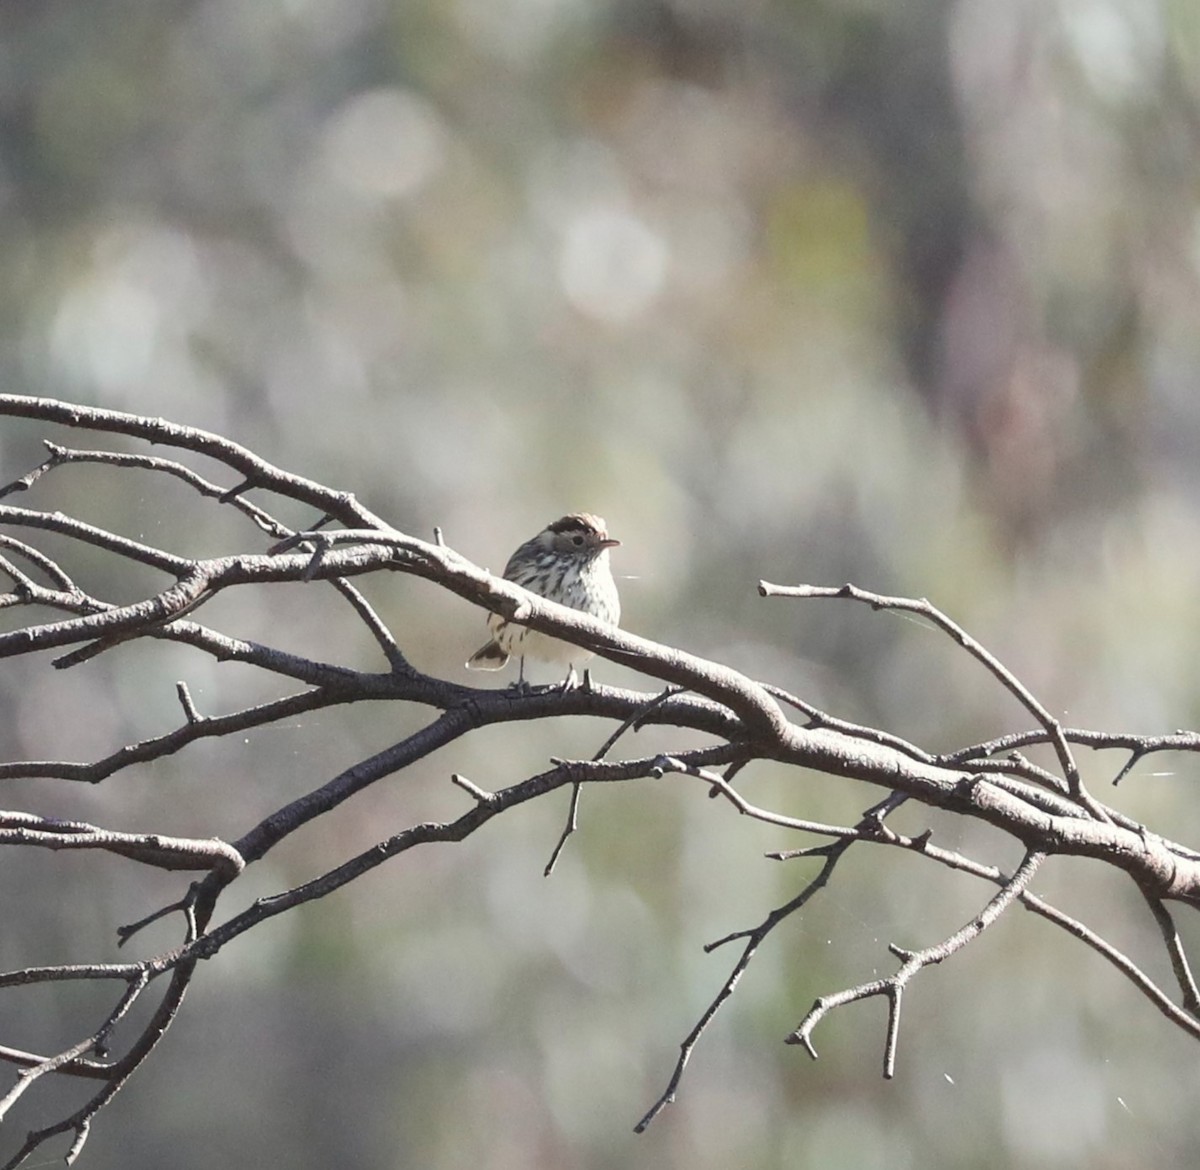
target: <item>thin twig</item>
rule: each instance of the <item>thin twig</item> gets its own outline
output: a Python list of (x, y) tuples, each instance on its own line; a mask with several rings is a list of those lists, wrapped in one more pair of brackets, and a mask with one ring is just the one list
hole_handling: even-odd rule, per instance
[(948, 635), (998, 679), (1001, 683), (1044, 727), (1057, 755), (1073, 796), (1096, 820), (1108, 820), (1107, 812), (1087, 792), (1060, 722), (1006, 666), (975, 639), (927, 600), (888, 596), (865, 590), (850, 584), (835, 588), (805, 585), (779, 586), (760, 580), (759, 591), (763, 597), (779, 596), (801, 598), (847, 598), (867, 604), (873, 608), (909, 612), (925, 618)]
[(130, 979), (124, 994), (97, 1030), (87, 1037), (56, 1055), (46, 1059), (34, 1066), (22, 1069), (13, 1087), (0, 1101), (0, 1122), (4, 1118), (10, 1108), (41, 1076), (57, 1071), (65, 1065), (90, 1052), (102, 1050), (108, 1036), (116, 1025), (125, 1015), (149, 982), (150, 974), (148, 970), (143, 970), (134, 978)]
[(382, 650), (393, 672), (405, 672), (412, 673), (412, 668), (386, 625), (360, 591), (346, 579), (339, 577), (331, 578), (331, 583), (336, 590), (344, 596), (364, 623)]
[(8, 548), (41, 569), (53, 583), (57, 591), (74, 596), (79, 592), (71, 577), (50, 557), (26, 542), (0, 532), (0, 547)]
[(774, 697), (801, 712), (807, 717), (810, 726), (827, 728), (848, 736), (889, 747), (925, 762), (933, 762), (934, 756), (899, 736), (832, 716), (783, 688), (772, 684), (764, 684), (765, 689)]
[[(658, 695), (647, 701), (644, 706), (631, 712), (617, 727), (604, 742), (592, 758), (595, 762), (604, 759), (610, 750), (627, 731), (639, 727), (647, 716), (677, 694), (684, 693), (684, 688), (667, 687)], [(568, 840), (577, 830), (582, 788), (582, 782), (575, 782), (572, 787), (571, 800), (565, 824), (543, 872), (546, 877), (550, 877)]]
[(746, 938), (746, 943), (741, 954), (718, 992), (680, 1046), (679, 1055), (665, 1090), (634, 1127), (634, 1132), (643, 1133), (667, 1105), (675, 1101), (678, 1087), (695, 1048), (721, 1008), (733, 994), (738, 983), (765, 939), (778, 925), (800, 909), (828, 883), (839, 860), (851, 842), (845, 839), (830, 850), (820, 871), (795, 897), (773, 911), (754, 929), (730, 934), (705, 947), (706, 953), (737, 938)]
[(496, 799), (495, 795), (480, 788), (464, 776), (458, 773), (453, 773), (450, 780), (469, 794), (481, 805), (489, 806), (495, 803)]
[(94, 784), (131, 765), (150, 762), (170, 756), (202, 738), (216, 738), (261, 727), (308, 712), (350, 701), (350, 696), (335, 690), (320, 688), (307, 690), (221, 716), (200, 716), (191, 702), (186, 686), (180, 682), (176, 688), (187, 722), (171, 732), (124, 746), (109, 755), (88, 763), (65, 761), (17, 761), (0, 764), (0, 780), (32, 777), (51, 778)]
[(889, 1001), (889, 1014), (884, 1056), (883, 1075), (889, 1079), (894, 1075), (903, 990), (911, 978), (926, 966), (940, 963), (959, 951), (990, 926), (1013, 902), (1028, 885), (1047, 855), (1042, 852), (1029, 851), (1012, 877), (975, 917), (943, 942), (915, 952), (892, 945), (888, 949), (903, 962), (898, 971), (888, 978), (873, 980), (834, 994), (819, 997), (796, 1029), (787, 1039), (788, 1043), (803, 1045), (814, 1059), (818, 1056), (810, 1036), (818, 1023), (835, 1008), (870, 997), (884, 995)]
[[(110, 1065), (91, 1060), (127, 1009), (120, 1003), (102, 1026), (53, 1057), (0, 1046), (0, 1058), (28, 1072), (28, 1083), (51, 1073), (101, 1081), (93, 1096), (75, 1113), (29, 1135), (13, 1167), (55, 1133), (73, 1135), (70, 1159), (78, 1155), (94, 1117), (147, 1059), (176, 1016), (198, 964), (270, 918), (327, 895), (387, 860), (422, 845), (463, 840), (503, 811), (571, 785), (571, 813), (550, 865), (577, 824), (581, 786), (672, 773), (693, 777), (739, 812), (779, 830), (816, 834), (821, 843), (768, 856), (819, 856), (819, 874), (753, 929), (734, 931), (706, 948), (742, 942), (739, 960), (683, 1045), (668, 1089), (638, 1127), (642, 1128), (674, 1097), (690, 1055), (772, 929), (811, 899), (855, 841), (901, 848), (1001, 887), (981, 915), (945, 942), (918, 953), (893, 948), (902, 968), (882, 990), (850, 989), (841, 996), (884, 994), (890, 1005), (884, 1067), (894, 1069), (903, 989), (915, 971), (964, 947), (1015, 899), (1106, 957), (1175, 1027), (1200, 1038), (1196, 988), (1167, 900), (1200, 906), (1200, 854), (1096, 803), (1084, 792), (1072, 750), (1122, 748), (1131, 754), (1121, 776), (1152, 750), (1200, 751), (1200, 736), (1128, 737), (1064, 729), (1004, 666), (929, 604), (854, 589), (790, 591), (793, 596), (850, 596), (880, 608), (907, 608), (930, 619), (986, 666), (1040, 723), (1037, 729), (953, 753), (933, 754), (894, 735), (836, 718), (790, 694), (723, 666), (604, 625), (490, 575), (449, 548), (437, 529), (430, 544), (390, 528), (348, 494), (286, 472), (222, 437), (149, 418), (0, 394), (0, 413), (158, 442), (219, 463), (235, 486), (223, 488), (170, 458), (49, 446), (50, 459), (0, 493), (33, 490), (44, 476), (69, 463), (93, 462), (121, 475), (141, 470), (175, 477), (201, 496), (234, 506), (276, 543), (269, 552), (237, 547), (211, 560), (183, 556), (56, 513), (0, 505), (0, 521), (128, 567), (149, 566), (168, 575), (168, 586), (142, 602), (88, 597), (59, 563), (26, 540), (0, 532), (0, 568), (13, 586), (0, 600), (11, 627), (0, 636), (0, 657), (63, 648), (61, 663), (79, 662), (133, 637), (184, 644), (214, 660), (240, 663), (303, 691), (224, 715), (201, 715), (185, 681), (175, 687), (185, 723), (173, 731), (135, 742), (90, 763), (38, 761), (0, 765), (0, 778), (31, 776), (95, 782), (122, 769), (171, 755), (201, 738), (241, 732), (337, 704), (368, 700), (415, 703), (434, 711), (425, 727), (330, 778), (297, 776), (297, 789), (232, 843), (114, 831), (22, 813), (0, 814), (0, 843), (108, 850), (151, 864), (208, 869), (184, 896), (118, 931), (120, 943), (176, 910), (184, 916), (184, 942), (139, 963), (29, 967), (0, 976), (0, 987), (36, 983), (125, 981), (125, 993), (165, 976), (161, 1001), (122, 1056)], [(457, 773), (451, 778), (473, 801), (462, 817), (415, 824), (316, 876), (218, 919), (217, 904), (248, 864), (369, 786), (486, 725), (553, 716), (600, 716), (616, 727), (592, 761), (555, 760), (549, 770), (492, 793)], [(448, 593), (660, 679), (667, 688), (654, 696), (604, 687), (515, 695), (489, 692), (420, 673), (407, 664), (393, 635), (351, 580), (373, 572), (401, 572), (429, 580)], [(226, 588), (308, 581), (337, 589), (369, 629), (392, 669), (376, 673), (290, 654), (184, 620), (189, 611)], [(1087, 856), (1126, 872), (1138, 882), (1158, 923), (1187, 1009), (1180, 1008), (1131, 961), (1092, 930), (1039, 900), (1024, 884), (1044, 852)], [(733, 787), (734, 775), (753, 760), (867, 782), (886, 794), (852, 827), (763, 809)], [(1013, 877), (932, 844), (929, 831), (906, 837), (886, 821), (909, 800), (979, 818), (1024, 843), (1027, 867)], [(712, 746), (635, 759), (606, 759), (623, 735), (645, 723), (703, 732)], [(267, 495), (316, 512), (317, 522), (295, 534), (255, 501)], [(1053, 745), (1064, 780), (1015, 753), (1032, 743)], [(34, 623), (38, 606), (67, 618)], [(191, 536), (182, 522), (169, 527), (173, 541)], [(792, 723), (784, 706), (805, 716)]]
[[(1181, 730), (1165, 735), (1146, 735), (1118, 732), (1103, 732), (1079, 728), (1063, 728), (1063, 734), (1068, 742), (1098, 750), (1128, 750), (1137, 759), (1152, 753), (1174, 751), (1192, 753), (1200, 752), (1200, 732)], [(996, 755), (1029, 746), (1049, 743), (1049, 736), (1043, 727), (1002, 736), (948, 753), (943, 757), (947, 762), (963, 762), (985, 756)], [(1121, 775), (1128, 771), (1128, 764)]]
[(245, 447), (214, 433), (169, 422), (162, 419), (37, 397), (0, 394), (0, 415), (38, 419), (78, 428), (131, 436), (155, 444), (180, 448), (215, 459), (244, 476), (243, 483), (223, 494), (230, 497), (256, 485), (310, 505), (350, 526), (385, 526), (381, 520), (366, 509), (350, 493), (334, 491), (314, 481), (277, 468)]
[(572, 785), (571, 798), (567, 818), (561, 833), (544, 868), (543, 876), (548, 877), (552, 875), (561, 854), (568, 840), (578, 829), (578, 818), (582, 788), (582, 782), (575, 781)]
[(1176, 980), (1183, 998), (1183, 1007), (1193, 1016), (1200, 1017), (1200, 994), (1172, 915), (1159, 898), (1142, 889), (1143, 896), (1160, 930)]
[(51, 458), (20, 481), (26, 488), (48, 471), (59, 466), (76, 463), (106, 465), (155, 471), (180, 480), (197, 491), (202, 496), (215, 499), (222, 503), (228, 503), (248, 517), (262, 532), (277, 539), (287, 536), (292, 531), (264, 509), (221, 486), (206, 479), (177, 461), (150, 455), (99, 450), (81, 450), (64, 447), (43, 439), (44, 444), (51, 453)]

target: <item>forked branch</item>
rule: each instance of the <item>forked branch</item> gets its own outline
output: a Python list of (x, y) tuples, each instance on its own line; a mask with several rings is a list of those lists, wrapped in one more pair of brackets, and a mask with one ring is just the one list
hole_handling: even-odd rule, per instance
[[(108, 1005), (97, 1026), (50, 1056), (0, 1044), (0, 1059), (17, 1078), (0, 1097), (0, 1115), (52, 1075), (95, 1083), (83, 1107), (30, 1133), (5, 1163), (15, 1168), (56, 1135), (69, 1135), (68, 1162), (79, 1156), (95, 1117), (147, 1060), (179, 1011), (201, 964), (268, 921), (326, 896), (406, 851), (461, 842), (520, 804), (570, 790), (565, 826), (549, 852), (548, 875), (585, 825), (584, 786), (679, 782), (799, 844), (767, 854), (773, 859), (818, 857), (821, 867), (755, 926), (733, 931), (706, 948), (742, 944), (732, 968), (683, 1042), (665, 1090), (636, 1127), (641, 1131), (674, 1099), (699, 1042), (764, 947), (829, 885), (850, 846), (904, 849), (950, 873), (971, 875), (998, 888), (977, 915), (948, 939), (913, 950), (891, 947), (901, 965), (893, 975), (820, 996), (789, 1039), (816, 1055), (811, 1034), (834, 1007), (879, 995), (889, 1000), (884, 1072), (895, 1070), (903, 990), (924, 967), (950, 959), (1017, 902), (1105, 958), (1174, 1026), (1200, 1040), (1200, 997), (1174, 915), (1200, 908), (1200, 852), (1097, 802), (1084, 788), (1076, 754), (1119, 749), (1129, 756), (1117, 779), (1151, 753), (1200, 751), (1200, 736), (1186, 731), (1152, 738), (1064, 728), (1013, 671), (926, 600), (889, 597), (855, 587), (759, 586), (765, 597), (842, 598), (921, 615), (979, 661), (1033, 719), (1031, 730), (940, 753), (819, 709), (776, 684), (602, 623), (491, 575), (451, 548), (436, 527), (431, 542), (394, 529), (347, 493), (287, 471), (221, 436), (160, 420), (48, 400), (0, 394), (0, 415), (169, 449), (169, 455), (94, 447), (75, 449), (47, 437), (48, 457), (0, 490), (0, 609), (6, 610), (0, 655), (31, 671), (47, 669), (46, 649), (61, 670), (103, 654), (121, 671), (131, 642), (179, 642), (216, 661), (237, 661), (272, 683), (271, 697), (231, 710), (201, 710), (186, 679), (177, 683), (178, 725), (109, 745), (93, 759), (14, 759), (0, 762), (0, 786), (18, 780), (110, 785), (137, 768), (177, 756), (183, 769), (193, 745), (368, 701), (429, 709), (425, 725), (331, 777), (291, 768), (293, 790), (232, 840), (111, 828), (24, 811), (0, 812), (0, 847), (95, 850), (159, 870), (161, 898), (138, 922), (112, 926), (117, 941), (128, 945), (151, 923), (179, 915), (178, 944), (127, 963), (84, 961), (22, 966), (0, 975), (0, 989), (71, 980), (104, 991)], [(547, 769), (501, 785), (494, 776), (451, 775), (467, 808), (446, 820), (413, 822), (295, 883), (228, 910), (227, 894), (255, 863), (365, 790), (490, 725), (580, 717), (607, 719), (612, 729), (589, 760), (552, 759)], [(621, 689), (590, 682), (574, 689), (483, 690), (412, 667), (404, 639), (373, 608), (356, 579), (395, 573), (416, 576), (477, 606), (594, 651), (654, 682), (648, 690)], [(80, 463), (115, 477), (164, 476), (193, 494), (196, 509), (231, 509), (241, 534), (213, 557), (191, 548), (192, 518), (173, 517), (168, 548), (38, 502)], [(202, 622), (222, 591), (305, 584), (360, 622), (375, 668), (242, 639)], [(1043, 859), (1051, 855), (1108, 867), (1134, 881), (1157, 928), (1178, 989), (1169, 995), (1101, 934), (1045, 902), (1030, 886)], [(931, 842), (930, 831), (901, 835), (888, 820), (903, 805), (920, 805), (983, 821), (1020, 846), (1025, 860), (1012, 875)], [(815, 778), (831, 786), (848, 779), (876, 786), (880, 800), (853, 825), (803, 815), (803, 799)], [(94, 596), (76, 583), (82, 557), (108, 559), (110, 579), (160, 577), (146, 595)], [(761, 767), (805, 777), (787, 814), (750, 800), (743, 790)], [(640, 754), (627, 748), (638, 728), (652, 725), (679, 739), (671, 751)], [(1037, 767), (1018, 753), (1034, 743), (1053, 747), (1057, 770)], [(131, 1005), (154, 992), (161, 996), (145, 1024), (131, 1025)], [(298, 508), (312, 517), (299, 531), (278, 520)], [(195, 872), (185, 892), (170, 883), (174, 870)]]
[(831, 1010), (863, 999), (881, 995), (887, 997), (889, 1009), (883, 1066), (884, 1078), (894, 1077), (903, 992), (909, 981), (924, 967), (942, 962), (960, 950), (993, 924), (1027, 887), (1047, 855), (1030, 851), (1012, 877), (1004, 882), (999, 892), (989, 901), (978, 915), (942, 942), (917, 951), (910, 951), (893, 944), (887, 949), (903, 962), (896, 973), (890, 977), (870, 981), (834, 994), (820, 996), (797, 1028), (787, 1039), (787, 1043), (802, 1044), (815, 1060), (817, 1053), (811, 1038), (815, 1027)]

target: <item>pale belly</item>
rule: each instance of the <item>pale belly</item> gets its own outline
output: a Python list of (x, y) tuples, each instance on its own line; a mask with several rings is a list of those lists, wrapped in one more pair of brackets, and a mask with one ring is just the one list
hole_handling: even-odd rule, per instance
[(514, 624), (509, 624), (500, 634), (498, 639), (507, 653), (514, 657), (524, 657), (567, 666), (579, 666), (594, 657), (591, 651)]

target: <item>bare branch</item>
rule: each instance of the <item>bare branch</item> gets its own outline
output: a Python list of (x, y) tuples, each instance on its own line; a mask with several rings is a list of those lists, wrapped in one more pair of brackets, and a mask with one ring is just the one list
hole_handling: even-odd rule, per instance
[(1183, 997), (1183, 1006), (1191, 1015), (1200, 1017), (1200, 995), (1185, 951), (1172, 916), (1161, 900), (1143, 890), (1142, 892), (1162, 935), (1176, 980)]
[(202, 496), (229, 503), (253, 521), (262, 532), (278, 539), (290, 535), (290, 530), (281, 524), (263, 509), (235, 495), (231, 497), (226, 489), (204, 478), (177, 461), (154, 456), (99, 450), (72, 450), (44, 439), (44, 444), (51, 453), (51, 458), (27, 475), (0, 490), (0, 498), (13, 491), (28, 490), (36, 480), (57, 467), (75, 463), (105, 465), (150, 470), (176, 478), (193, 488)]
[(494, 793), (487, 792), (480, 788), (463, 775), (454, 772), (451, 776), (451, 781), (468, 793), (480, 804), (489, 806), (495, 803), (496, 797)]
[(98, 1029), (89, 1036), (55, 1056), (44, 1060), (37, 1064), (22, 1069), (14, 1086), (0, 1101), (0, 1122), (25, 1091), (32, 1086), (39, 1077), (57, 1070), (92, 1051), (101, 1051), (108, 1036), (119, 1020), (124, 1017), (149, 982), (149, 972), (143, 971), (129, 981), (126, 991)]
[(751, 963), (763, 941), (783, 921), (801, 908), (828, 883), (837, 864), (850, 842), (846, 839), (831, 848), (820, 871), (793, 899), (774, 910), (754, 929), (729, 935), (704, 947), (707, 952), (736, 939), (746, 937), (746, 945), (725, 982), (680, 1047), (680, 1054), (665, 1091), (634, 1127), (637, 1133), (643, 1133), (667, 1105), (675, 1101), (678, 1088), (687, 1065), (697, 1044), (723, 1005), (733, 994), (742, 976)]
[(280, 470), (239, 444), (209, 432), (143, 416), (62, 402), (50, 399), (0, 394), (0, 415), (38, 419), (78, 428), (131, 436), (155, 444), (179, 448), (207, 456), (242, 474), (245, 481), (238, 487), (223, 494), (223, 500), (254, 486), (268, 489), (305, 503), (349, 526), (386, 526), (349, 493), (333, 491), (311, 480)]
[[(647, 701), (643, 708), (630, 714), (604, 742), (593, 757), (594, 761), (602, 760), (626, 732), (639, 726), (649, 714), (673, 696), (683, 693), (681, 689), (668, 687), (656, 697)], [(567, 819), (561, 834), (544, 869), (544, 876), (549, 877), (553, 872), (567, 841), (578, 829), (578, 818), (583, 782), (574, 782)]]
[[(0, 546), (12, 550), (42, 570), (51, 580), (59, 591), (72, 595), (78, 593), (77, 588), (68, 574), (52, 559), (28, 543), (0, 532)], [(22, 580), (28, 580), (23, 573), (19, 575)]]
[[(569, 815), (544, 872), (550, 873), (578, 824), (582, 786), (682, 775), (772, 831), (809, 833), (817, 840), (767, 857), (820, 857), (818, 873), (752, 928), (733, 931), (705, 948), (742, 944), (729, 973), (684, 1041), (665, 1091), (637, 1125), (640, 1132), (673, 1100), (696, 1047), (771, 933), (830, 882), (841, 857), (855, 843), (905, 849), (952, 874), (969, 874), (999, 888), (977, 915), (943, 942), (919, 951), (891, 947), (900, 964), (896, 974), (819, 998), (789, 1039), (812, 1052), (816, 1024), (837, 1006), (880, 995), (889, 1001), (883, 1071), (894, 1072), (904, 989), (921, 969), (956, 954), (1017, 901), (1102, 956), (1177, 1029), (1200, 1040), (1200, 997), (1173, 910), (1200, 907), (1200, 852), (1094, 800), (1083, 787), (1075, 752), (1121, 750), (1129, 754), (1118, 781), (1151, 752), (1200, 750), (1200, 735), (1129, 736), (1064, 728), (1018, 676), (927, 600), (890, 597), (856, 587), (759, 586), (764, 596), (840, 597), (920, 615), (981, 663), (1039, 724), (1029, 731), (938, 754), (888, 732), (842, 719), (771, 683), (606, 624), (493, 576), (449, 547), (438, 528), (429, 542), (396, 530), (345, 493), (282, 470), (228, 439), (154, 418), (0, 394), (0, 417), (23, 417), (174, 448), (181, 458), (47, 444), (49, 458), (0, 492), (38, 494), (68, 466), (86, 462), (113, 476), (169, 476), (195, 509), (235, 508), (247, 543), (222, 546), (220, 557), (191, 555), (189, 523), (171, 524), (169, 550), (55, 511), (0, 505), (0, 572), (11, 586), (0, 598), (6, 615), (0, 657), (21, 658), (52, 649), (63, 668), (112, 650), (112, 670), (125, 667), (124, 645), (134, 638), (181, 643), (216, 661), (236, 661), (272, 681), (276, 697), (222, 714), (202, 714), (185, 678), (175, 684), (181, 723), (165, 734), (133, 733), (92, 760), (0, 761), (0, 778), (97, 783), (121, 771), (176, 755), (201, 739), (240, 734), (304, 714), (366, 701), (410, 704), (430, 710), (425, 726), (332, 776), (296, 770), (294, 787), (277, 807), (267, 807), (230, 842), (183, 835), (125, 831), (25, 812), (0, 812), (0, 845), (99, 851), (161, 869), (201, 871), (183, 895), (163, 881), (158, 908), (114, 932), (123, 945), (153, 922), (180, 913), (180, 943), (138, 962), (26, 966), (0, 975), (0, 988), (69, 981), (115, 992), (102, 1023), (51, 1056), (0, 1045), (0, 1059), (20, 1070), (0, 1113), (52, 1074), (100, 1082), (81, 1108), (31, 1133), (7, 1165), (16, 1167), (55, 1134), (71, 1135), (70, 1161), (82, 1150), (94, 1118), (150, 1056), (178, 1013), (199, 965), (265, 922), (338, 890), (388, 860), (424, 845), (462, 841), (508, 810), (570, 787)], [(494, 791), (454, 771), (450, 779), (470, 800), (467, 810), (442, 820), (403, 824), (390, 836), (266, 897), (222, 903), (248, 867), (366, 789), (487, 725), (582, 717), (612, 721), (593, 759), (552, 759), (550, 768)], [(661, 684), (647, 691), (598, 686), (486, 691), (420, 672), (355, 582), (381, 572), (413, 575), (482, 609), (594, 652)], [(354, 661), (323, 661), (196, 623), (193, 612), (225, 589), (307, 583), (360, 620), (387, 662), (383, 669), (364, 670)], [(1099, 933), (1047, 904), (1030, 887), (1042, 858), (1073, 856), (1127, 875), (1138, 885), (1162, 935), (1182, 1006)], [(853, 825), (830, 824), (789, 802), (786, 813), (752, 801), (732, 784), (739, 771), (762, 761), (776, 774), (803, 775), (798, 801), (816, 780), (875, 785), (874, 805)], [(982, 821), (1021, 846), (1025, 860), (1012, 876), (932, 843), (929, 830), (909, 837), (887, 823), (895, 809), (915, 803)], [(165, 575), (151, 595), (89, 596), (74, 582), (72, 550), (106, 560), (112, 571), (150, 568)], [(105, 1055), (116, 1026), (153, 984), (160, 1000), (113, 1061)], [(627, 759), (609, 758), (628, 733), (650, 725), (673, 733), (665, 748)], [(298, 533), (275, 518), (279, 501), (317, 517)], [(1020, 754), (1037, 743), (1052, 746), (1061, 776)], [(213, 479), (190, 466), (196, 459), (216, 461)]]
[(183, 683), (176, 685), (187, 720), (186, 724), (167, 734), (124, 746), (108, 756), (90, 763), (77, 763), (66, 761), (25, 761), (0, 764), (0, 780), (30, 777), (56, 778), (96, 784), (118, 771), (132, 765), (164, 758), (203, 738), (219, 737), (256, 728), (314, 710), (349, 701), (349, 696), (328, 689), (313, 689), (222, 716), (202, 717), (196, 710)]
[(578, 818), (582, 789), (582, 782), (577, 782), (572, 785), (571, 799), (565, 826), (544, 868), (544, 876), (549, 877), (553, 872), (560, 856), (568, 840), (578, 829)]
[(340, 577), (334, 577), (330, 583), (343, 595), (362, 620), (382, 650), (392, 670), (411, 672), (412, 669), (390, 631), (359, 591), (351, 583)]
[(45, 819), (29, 814), (0, 811), (0, 845), (32, 845), (54, 850), (83, 849), (99, 849), (166, 870), (214, 869), (235, 874), (243, 868), (245, 862), (227, 843), (214, 839), (201, 840), (170, 837), (158, 834), (131, 834), (112, 831), (81, 823)]
[(1042, 724), (1057, 754), (1072, 794), (1096, 819), (1105, 820), (1108, 816), (1086, 791), (1061, 724), (1018, 678), (993, 655), (965, 631), (925, 599), (893, 597), (871, 592), (850, 584), (837, 588), (830, 588), (805, 585), (787, 587), (759, 581), (759, 593), (765, 597), (780, 596), (802, 598), (848, 598), (868, 604), (874, 609), (887, 609), (910, 612), (924, 617), (946, 633), (960, 646), (985, 666)]
[[(166, 967), (211, 957), (236, 937), (269, 918), (329, 894), (394, 857), (422, 844), (462, 841), (497, 815), (568, 784), (586, 780), (594, 782), (619, 782), (644, 778), (652, 774), (653, 757), (619, 762), (561, 761), (550, 769), (492, 794), (490, 799), (476, 799), (472, 808), (456, 819), (444, 822), (422, 822), (390, 837), (317, 878), (292, 889), (259, 899), (256, 903), (171, 956), (161, 956), (159, 962)], [(721, 749), (703, 749), (691, 754), (696, 761), (707, 762), (722, 754)], [(433, 749), (432, 736), (422, 742), (422, 755)], [(210, 875), (201, 885), (213, 889), (216, 875)], [(263, 837), (278, 828), (262, 823)], [(262, 837), (257, 838), (253, 847), (261, 847)], [(465, 789), (462, 776), (455, 782)], [(256, 834), (248, 834), (245, 842)]]
[(943, 962), (976, 938), (1000, 916), (1029, 884), (1046, 855), (1032, 851), (1027, 853), (1020, 867), (978, 915), (943, 942), (920, 951), (910, 952), (892, 944), (889, 948), (903, 963), (894, 976), (868, 982), (835, 994), (819, 997), (795, 1031), (787, 1039), (787, 1043), (802, 1044), (815, 1060), (817, 1054), (810, 1037), (818, 1023), (834, 1008), (881, 994), (889, 1000), (889, 1016), (884, 1058), (884, 1077), (890, 1079), (894, 1073), (903, 990), (911, 978), (926, 966)]

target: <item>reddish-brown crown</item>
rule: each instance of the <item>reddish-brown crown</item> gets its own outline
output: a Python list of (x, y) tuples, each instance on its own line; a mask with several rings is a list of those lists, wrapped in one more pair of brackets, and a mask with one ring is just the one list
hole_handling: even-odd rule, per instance
[(609, 537), (605, 520), (593, 514), (580, 512), (569, 514), (548, 525), (546, 531), (560, 537), (570, 538), (581, 535), (586, 547), (601, 549), (618, 546), (621, 542)]

